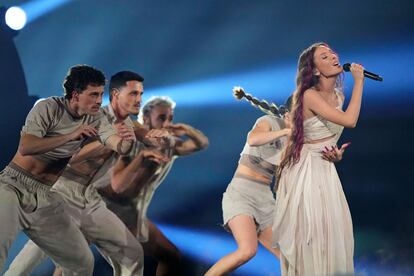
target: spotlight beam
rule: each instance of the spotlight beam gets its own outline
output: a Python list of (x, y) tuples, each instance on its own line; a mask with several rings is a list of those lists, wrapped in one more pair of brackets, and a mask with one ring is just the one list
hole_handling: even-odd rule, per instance
[[(203, 106), (237, 104), (233, 97), (231, 92), (233, 87), (237, 85), (242, 86), (259, 98), (270, 100), (276, 103), (284, 102), (287, 97), (292, 94), (295, 88), (294, 80), (296, 73), (296, 64), (292, 62), (284, 64), (276, 63), (263, 67), (252, 70), (230, 74), (213, 78), (168, 86), (155, 88), (147, 88), (144, 100), (152, 96), (161, 95), (171, 96), (180, 106)], [(405, 45), (387, 45), (373, 53), (372, 50), (344, 53), (341, 57), (342, 62), (354, 61), (364, 64), (368, 70), (372, 70), (379, 73), (383, 76), (385, 81), (381, 83), (373, 82), (368, 79), (365, 83), (365, 87), (364, 100), (372, 100), (385, 102), (396, 98), (396, 91), (411, 91), (412, 79), (409, 75), (411, 74), (411, 61), (414, 60), (414, 49), (412, 42)], [(345, 91), (349, 99), (352, 86), (352, 76), (346, 74)], [(409, 94), (397, 95), (409, 101), (414, 99), (412, 93)], [(103, 103), (109, 103), (108, 98), (106, 96)], [(388, 50), (393, 48), (393, 52)]]
[(27, 23), (30, 23), (34, 21), (42, 16), (47, 14), (62, 6), (67, 3), (68, 3), (74, 0), (35, 0), (21, 5), (21, 8), (26, 12), (27, 16)]

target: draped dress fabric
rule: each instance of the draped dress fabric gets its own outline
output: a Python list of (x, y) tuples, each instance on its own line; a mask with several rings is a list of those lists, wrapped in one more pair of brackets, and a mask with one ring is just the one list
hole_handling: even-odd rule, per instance
[[(315, 116), (304, 121), (304, 129), (305, 143), (302, 149), (299, 162), (283, 170), (277, 191), (275, 213), (273, 224), (273, 246), (279, 248), (281, 252), (281, 265), (282, 275), (350, 275), (354, 274), (353, 261), (354, 242), (351, 216), (338, 174), (333, 163), (322, 159), (321, 151), (336, 144), (344, 128), (319, 116)], [(311, 144), (305, 142), (318, 140), (330, 138), (323, 142)], [(342, 100), (338, 97), (339, 104), (338, 108), (342, 108)]]

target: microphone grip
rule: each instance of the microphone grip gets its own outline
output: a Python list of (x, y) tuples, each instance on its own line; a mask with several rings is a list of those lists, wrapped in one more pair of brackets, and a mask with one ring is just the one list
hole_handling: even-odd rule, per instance
[[(383, 81), (383, 78), (380, 76), (371, 72), (364, 70), (363, 75), (364, 73), (364, 76), (373, 80), (378, 81)], [(351, 64), (349, 63), (345, 63), (343, 66), (344, 71), (349, 72), (350, 70)]]

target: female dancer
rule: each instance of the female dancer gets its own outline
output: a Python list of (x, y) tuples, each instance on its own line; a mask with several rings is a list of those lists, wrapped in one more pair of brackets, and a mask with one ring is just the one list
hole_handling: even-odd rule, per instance
[[(238, 249), (220, 260), (206, 272), (207, 276), (227, 274), (248, 261), (256, 254), (258, 240), (274, 255), (279, 258), (279, 250), (271, 247), (271, 230), (274, 207), (274, 198), (269, 185), (272, 181), (274, 175), (287, 139), (290, 134), (289, 114), (287, 112), (290, 105), (290, 97), (284, 109), (259, 101), (248, 94), (246, 95), (242, 89), (235, 88), (234, 92), (239, 99), (244, 97), (270, 115), (260, 117), (248, 135), (246, 144), (241, 154), (238, 167), (232, 180), (223, 196), (222, 202), (224, 225), (233, 235), (238, 245)], [(335, 162), (341, 159), (346, 146), (339, 149), (330, 149), (323, 153), (323, 158)], [(285, 114), (284, 119), (276, 117)]]
[(279, 248), (281, 255), (281, 265), (282, 275), (324, 275), (353, 274), (353, 254), (354, 246), (352, 222), (348, 206), (334, 165), (318, 157), (320, 151), (327, 147), (331, 147), (335, 145), (344, 127), (352, 128), (356, 126), (360, 110), (363, 86), (363, 66), (352, 63), (351, 70), (354, 80), (352, 96), (346, 112), (341, 110), (345, 96), (341, 93), (342, 71), (337, 55), (326, 43), (317, 43), (304, 50), (299, 59), (296, 83), (297, 87), (293, 97), (292, 118), (292, 134), (290, 138), (279, 168), (280, 175), (279, 179), (273, 224), (273, 246)]

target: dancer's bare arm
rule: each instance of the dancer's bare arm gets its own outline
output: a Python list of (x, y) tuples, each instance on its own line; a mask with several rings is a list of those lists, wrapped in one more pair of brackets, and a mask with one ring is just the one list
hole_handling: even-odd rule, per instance
[(151, 146), (163, 148), (169, 148), (173, 146), (174, 146), (175, 140), (173, 136), (165, 129), (153, 129), (149, 130), (147, 129), (139, 123), (135, 121), (134, 122), (134, 128), (136, 139), (149, 146)]
[(70, 141), (80, 139), (84, 137), (92, 137), (97, 134), (97, 130), (93, 127), (89, 125), (82, 125), (71, 133), (57, 136), (53, 137), (38, 137), (34, 135), (30, 134), (22, 134), (19, 145), (18, 149), (21, 155), (32, 155), (44, 153), (54, 149)]
[(280, 130), (272, 131), (272, 127), (271, 127), (270, 123), (265, 120), (262, 120), (250, 131), (248, 135), (247, 142), (250, 146), (259, 146), (273, 141), (281, 137), (290, 135), (291, 133), (291, 129), (289, 128), (285, 128)]
[(72, 164), (76, 164), (89, 159), (95, 158), (104, 152), (110, 150), (98, 141), (97, 141), (92, 142), (87, 144), (74, 155), (72, 157), (69, 162), (72, 166)]
[(154, 171), (160, 163), (170, 161), (166, 157), (159, 152), (155, 150), (149, 150), (145, 149), (140, 151), (138, 155), (131, 159), (131, 158), (124, 156), (120, 156), (113, 168), (111, 180), (111, 186), (114, 191), (118, 193), (122, 193), (132, 187), (136, 189), (138, 185), (142, 185), (147, 182), (148, 178), (153, 175)]
[(174, 136), (179, 137), (186, 136), (189, 138), (184, 141), (178, 141), (175, 147), (175, 155), (183, 156), (184, 155), (188, 155), (195, 152), (202, 150), (208, 147), (209, 143), (208, 139), (200, 130), (196, 129), (191, 126), (186, 124), (178, 123), (179, 124), (174, 124), (167, 127), (167, 128)]

